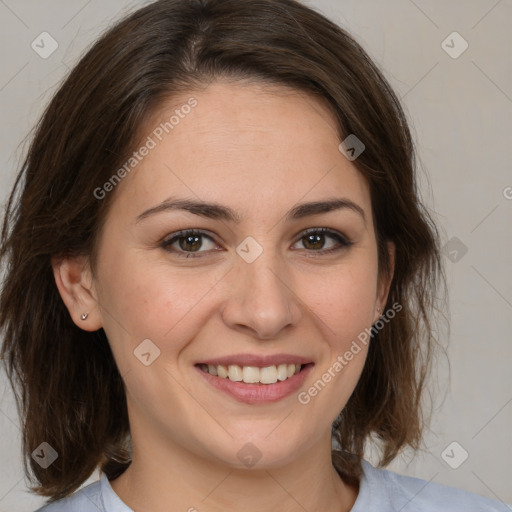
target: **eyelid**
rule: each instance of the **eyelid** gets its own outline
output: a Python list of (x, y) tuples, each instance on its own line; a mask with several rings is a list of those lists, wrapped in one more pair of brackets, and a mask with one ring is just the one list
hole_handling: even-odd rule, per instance
[(298, 240), (311, 233), (320, 233), (328, 235), (332, 238), (339, 239), (340, 243), (348, 246), (354, 244), (347, 236), (340, 232), (330, 228), (320, 227), (318, 228), (309, 228), (301, 232)]
[(174, 251), (167, 249), (179, 239), (189, 236), (199, 236), (207, 238), (218, 245), (213, 236), (209, 234), (206, 230), (190, 228), (177, 231), (165, 237), (159, 244), (159, 246), (170, 252), (181, 254), (186, 254), (191, 255), (210, 252), (208, 251), (189, 252), (183, 251)]

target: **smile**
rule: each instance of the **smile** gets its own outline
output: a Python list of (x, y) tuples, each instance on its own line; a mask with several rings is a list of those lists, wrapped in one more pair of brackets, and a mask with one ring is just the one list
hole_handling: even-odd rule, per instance
[(201, 370), (215, 376), (235, 382), (243, 382), (249, 384), (273, 384), (279, 381), (285, 381), (301, 371), (302, 364), (286, 364), (274, 365), (261, 368), (254, 366), (249, 366), (231, 365), (227, 366), (221, 365), (212, 365), (200, 364)]
[(297, 391), (302, 385), (314, 364), (303, 358), (290, 356), (258, 358), (249, 356), (243, 357), (232, 356), (224, 359), (198, 363), (195, 368), (205, 381), (214, 388), (230, 396), (240, 402), (251, 404), (279, 401)]

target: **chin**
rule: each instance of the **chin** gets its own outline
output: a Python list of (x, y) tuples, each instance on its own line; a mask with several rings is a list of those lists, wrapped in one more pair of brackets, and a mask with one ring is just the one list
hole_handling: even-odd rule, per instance
[[(304, 444), (304, 439), (312, 439), (305, 434), (301, 435), (297, 432), (290, 432), (284, 424), (276, 428), (279, 422), (272, 421), (264, 428), (247, 432), (242, 435), (234, 436), (221, 444), (215, 444), (214, 440), (210, 439), (205, 442), (213, 458), (227, 466), (239, 469), (263, 470), (281, 467), (290, 463), (303, 451), (308, 448)], [(283, 427), (279, 435), (274, 431)], [(213, 446), (217, 448), (216, 453), (212, 453)]]

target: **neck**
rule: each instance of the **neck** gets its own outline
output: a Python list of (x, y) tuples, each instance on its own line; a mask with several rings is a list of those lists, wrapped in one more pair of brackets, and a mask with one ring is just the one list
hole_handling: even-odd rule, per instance
[[(167, 438), (166, 449), (162, 449), (162, 444), (148, 441), (148, 436), (136, 437), (132, 431), (132, 463), (123, 474), (111, 482), (111, 486), (121, 500), (136, 512), (166, 512), (170, 510), (224, 512), (244, 510), (244, 512), (260, 512), (264, 510), (277, 510), (284, 512), (350, 511), (357, 497), (358, 489), (347, 484), (341, 479), (331, 463), (331, 445), (330, 432), (299, 457), (282, 466), (264, 469), (240, 469), (224, 465), (211, 459), (201, 458), (178, 445), (170, 445)], [(147, 440), (141, 443), (135, 443), (136, 438)]]

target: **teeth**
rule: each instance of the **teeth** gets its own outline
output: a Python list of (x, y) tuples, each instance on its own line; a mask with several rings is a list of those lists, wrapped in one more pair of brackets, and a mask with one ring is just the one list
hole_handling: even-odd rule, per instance
[[(218, 376), (222, 378), (228, 378), (229, 372), (228, 373), (228, 368), (222, 365), (220, 365), (216, 367), (217, 373)], [(213, 376), (214, 374), (209, 371)], [(211, 365), (207, 366), (210, 367)]]
[(276, 383), (278, 379), (278, 370), (275, 365), (274, 366), (266, 367), (261, 369), (259, 373), (260, 373), (260, 382), (263, 384), (269, 384)]
[(287, 371), (287, 365), (285, 364), (280, 364), (277, 369), (277, 378), (279, 381), (283, 381), (287, 379), (288, 378)]
[(228, 370), (228, 378), (232, 381), (242, 381), (243, 379), (243, 374), (242, 369), (240, 366), (236, 365), (229, 365)]
[(258, 367), (244, 366), (242, 372), (243, 377), (243, 381), (246, 383), (255, 383), (259, 382), (260, 378), (260, 371)]
[(301, 364), (283, 364), (270, 366), (262, 368), (251, 366), (228, 365), (227, 367), (222, 365), (212, 365), (200, 364), (202, 370), (215, 376), (222, 378), (227, 378), (232, 381), (253, 384), (257, 383), (266, 384), (272, 384), (279, 381), (283, 381), (299, 372), (301, 368)]

